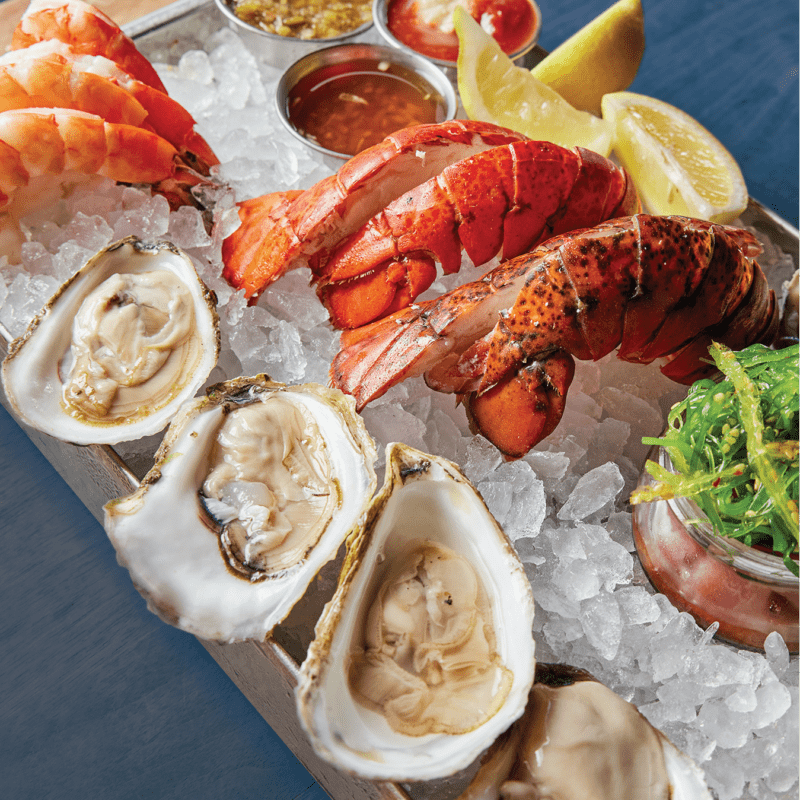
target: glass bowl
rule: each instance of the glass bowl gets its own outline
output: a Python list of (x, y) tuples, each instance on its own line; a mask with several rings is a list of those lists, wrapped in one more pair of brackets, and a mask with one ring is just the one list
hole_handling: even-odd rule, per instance
[[(394, 131), (412, 124), (441, 122), (454, 118), (458, 106), (454, 87), (441, 70), (420, 56), (381, 45), (357, 43), (334, 46), (313, 52), (295, 62), (284, 73), (278, 83), (275, 98), (279, 117), (286, 128), (309, 147), (333, 160), (346, 160)], [(380, 98), (391, 96), (379, 92), (409, 91), (412, 96), (397, 103), (383, 103)], [(416, 117), (415, 99), (424, 104), (428, 118)], [(311, 102), (312, 119), (301, 119), (301, 109)], [(371, 84), (358, 89), (350, 81), (368, 80)], [(345, 142), (359, 144), (349, 148), (344, 147)], [(387, 81), (389, 88), (380, 86)]]
[(216, 6), (226, 19), (229, 25), (242, 39), (254, 55), (265, 63), (283, 70), (298, 59), (312, 52), (341, 43), (358, 41), (369, 36), (372, 32), (373, 24), (371, 20), (349, 32), (335, 37), (312, 39), (304, 39), (267, 32), (241, 19), (234, 13), (231, 0), (215, 0)]
[[(765, 638), (772, 630), (781, 633), (791, 654), (798, 654), (798, 579), (786, 568), (781, 557), (746, 545), (737, 540), (716, 536), (710, 523), (697, 505), (690, 499), (684, 497), (639, 504), (633, 507), (633, 533), (638, 555), (650, 582), (680, 610), (689, 612), (703, 629), (718, 621), (717, 637), (732, 644), (762, 650)], [(658, 446), (651, 449), (648, 458), (668, 469), (673, 469), (667, 450)], [(655, 480), (644, 470), (639, 486), (654, 484)]]
[[(397, 0), (373, 0), (373, 16), (375, 27), (382, 37), (392, 46), (409, 53), (420, 55), (419, 51), (395, 36), (389, 26), (389, 6)], [(542, 57), (538, 55), (531, 64), (527, 64), (527, 57), (531, 54), (537, 44), (541, 28), (541, 12), (535, 0), (527, 0), (533, 11), (533, 29), (524, 44), (508, 55), (517, 65), (532, 66)], [(437, 58), (423, 54), (422, 56), (443, 69), (451, 80), (455, 80), (457, 68), (456, 61)]]

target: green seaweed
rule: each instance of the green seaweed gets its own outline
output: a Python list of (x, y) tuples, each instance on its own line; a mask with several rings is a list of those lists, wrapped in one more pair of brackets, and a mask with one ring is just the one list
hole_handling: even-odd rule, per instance
[(675, 468), (674, 473), (649, 460), (644, 467), (657, 483), (636, 490), (631, 497), (632, 504), (679, 496), (690, 497), (708, 518), (717, 535), (740, 540), (748, 545), (765, 547), (781, 555), (788, 569), (797, 576), (798, 566), (793, 554), (798, 553), (798, 344), (777, 351), (758, 344), (737, 352), (714, 342), (709, 352), (723, 376), (719, 383), (706, 378), (692, 385), (685, 399), (671, 408), (665, 433), (659, 438), (644, 437), (644, 444), (664, 446)]

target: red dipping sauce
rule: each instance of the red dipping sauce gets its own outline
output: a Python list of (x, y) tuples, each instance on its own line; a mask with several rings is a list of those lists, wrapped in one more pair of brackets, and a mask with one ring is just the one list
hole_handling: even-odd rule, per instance
[[(677, 609), (690, 613), (702, 628), (718, 623), (717, 637), (732, 644), (762, 650), (766, 637), (773, 631), (780, 632), (791, 654), (796, 654), (800, 648), (798, 624), (798, 579), (786, 569), (781, 558), (746, 546), (742, 543), (717, 537), (700, 509), (685, 497), (635, 505), (632, 519), (634, 540), (641, 563), (652, 585), (669, 599)], [(654, 449), (648, 457), (667, 468), (672, 464), (662, 449)], [(651, 485), (655, 480), (645, 472), (639, 485)]]
[[(468, 0), (467, 9), (471, 16), (489, 31), (506, 54), (513, 54), (521, 50), (532, 41), (538, 29), (539, 21), (535, 8), (529, 0)], [(456, 62), (458, 53), (458, 38), (454, 31), (446, 32), (427, 22), (420, 14), (419, 0), (390, 0), (388, 7), (388, 28), (395, 38), (412, 49), (428, 57), (444, 61)]]

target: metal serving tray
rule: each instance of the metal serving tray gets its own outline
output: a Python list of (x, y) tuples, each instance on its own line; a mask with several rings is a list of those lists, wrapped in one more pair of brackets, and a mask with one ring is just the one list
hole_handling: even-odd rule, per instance
[[(304, 650), (313, 635), (312, 623), (298, 639), (296, 625), (288, 635), (281, 625), (270, 640), (226, 645), (200, 640), (209, 653), (331, 797), (337, 800), (409, 800), (428, 795), (431, 787), (365, 781), (343, 773), (319, 758), (313, 751), (299, 723), (295, 708), (294, 691)], [(111, 446), (77, 446), (59, 441), (20, 424), (34, 443), (86, 506), (102, 524), (104, 504), (109, 500), (132, 492), (143, 475), (123, 461)], [(143, 17), (124, 27), (125, 32), (135, 39), (142, 52), (155, 62), (176, 63), (183, 53), (202, 46), (207, 36), (227, 23), (211, 0), (178, 0), (166, 7)], [(797, 268), (799, 234), (795, 228), (753, 199), (742, 219), (791, 255)], [(295, 612), (305, 619), (316, 619), (323, 601), (301, 601)], [(8, 331), (0, 324), (0, 356), (5, 357), (11, 337)], [(4, 393), (0, 392), (0, 402), (19, 421), (10, 408)], [(309, 607), (308, 602), (321, 603), (319, 608)]]

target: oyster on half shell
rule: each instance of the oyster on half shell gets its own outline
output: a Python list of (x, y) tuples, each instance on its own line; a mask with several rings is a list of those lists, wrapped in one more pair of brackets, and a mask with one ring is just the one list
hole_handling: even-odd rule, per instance
[(499, 800), (503, 798), (568, 800), (591, 797), (597, 800), (711, 800), (702, 771), (680, 751), (633, 706), (583, 670), (564, 665), (539, 663), (536, 669), (536, 681), (531, 691), (525, 715), (500, 737), (484, 758), (480, 768), (459, 800)]
[(162, 431), (182, 402), (193, 396), (204, 383), (216, 363), (219, 351), (219, 334), (216, 299), (199, 278), (189, 256), (169, 242), (146, 243), (130, 235), (99, 252), (59, 288), (22, 337), (12, 343), (2, 368), (4, 388), (15, 411), (26, 424), (60, 439), (79, 444), (114, 444)]
[(529, 582), (511, 544), (477, 492), (453, 463), (400, 444), (388, 446), (385, 483), (368, 508), (363, 527), (351, 538), (336, 593), (317, 624), (314, 639), (303, 664), (296, 693), (299, 716), (318, 754), (343, 770), (376, 780), (416, 781), (446, 777), (469, 765), (523, 712), (532, 681), (535, 662), (532, 632), (534, 605)]
[(262, 639), (289, 613), (321, 568), (332, 559), (360, 516), (376, 487), (374, 443), (354, 408), (354, 400), (336, 390), (312, 384), (290, 387), (261, 376), (233, 380), (210, 388), (206, 397), (184, 403), (170, 426), (156, 455), (156, 464), (133, 494), (105, 504), (105, 530), (149, 608), (167, 622), (205, 639), (230, 642), (251, 638)]

